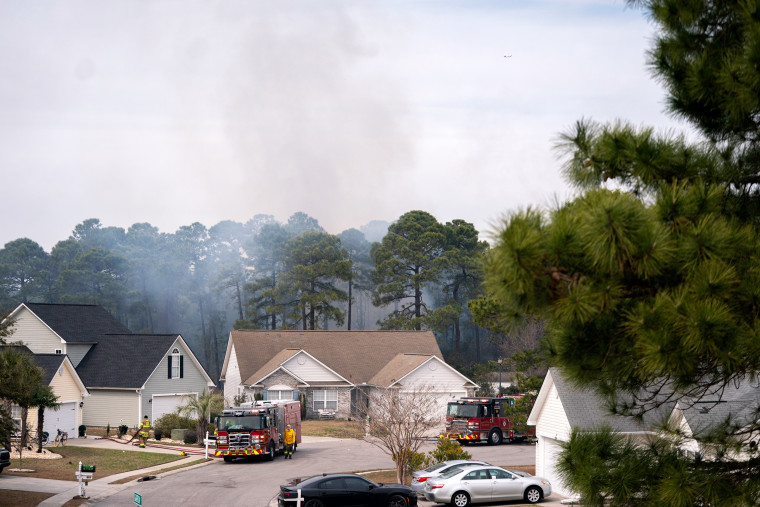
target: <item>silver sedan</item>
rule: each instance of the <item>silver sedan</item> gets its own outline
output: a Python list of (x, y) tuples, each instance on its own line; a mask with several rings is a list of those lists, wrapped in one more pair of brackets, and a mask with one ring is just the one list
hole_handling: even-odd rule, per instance
[(467, 465), (489, 465), (489, 463), (480, 460), (464, 459), (458, 460), (448, 460), (419, 471), (415, 471), (412, 478), (411, 487), (420, 495), (424, 495), (424, 491), (425, 483), (428, 479), (436, 477), (446, 473), (455, 467), (459, 467)]
[(493, 466), (462, 466), (438, 477), (429, 479), (425, 482), (424, 496), (426, 500), (441, 503), (450, 503), (458, 507), (464, 507), (472, 503), (488, 502), (502, 500), (518, 500), (523, 499), (529, 503), (536, 503), (542, 499), (551, 495), (551, 484), (545, 479), (533, 476), (523, 477), (502, 468)]

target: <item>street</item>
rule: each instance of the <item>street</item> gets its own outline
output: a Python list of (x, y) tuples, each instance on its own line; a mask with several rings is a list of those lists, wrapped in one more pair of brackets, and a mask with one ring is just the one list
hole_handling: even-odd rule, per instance
[[(177, 505), (211, 505), (267, 507), (279, 491), (279, 485), (292, 478), (332, 472), (347, 472), (380, 469), (392, 469), (394, 465), (391, 459), (375, 446), (361, 440), (314, 437), (305, 437), (292, 460), (285, 460), (278, 455), (272, 463), (261, 460), (237, 460), (229, 464), (219, 460), (209, 465), (181, 472), (151, 481), (130, 484), (119, 492), (107, 497), (94, 499), (87, 504), (134, 506), (135, 492), (142, 496), (142, 505), (167, 507)], [(496, 447), (481, 445), (468, 446), (466, 450), (475, 458), (484, 460), (496, 465), (531, 465), (535, 463), (535, 446), (528, 444), (509, 444)], [(434, 443), (424, 443), (421, 451), (426, 452), (434, 448)]]

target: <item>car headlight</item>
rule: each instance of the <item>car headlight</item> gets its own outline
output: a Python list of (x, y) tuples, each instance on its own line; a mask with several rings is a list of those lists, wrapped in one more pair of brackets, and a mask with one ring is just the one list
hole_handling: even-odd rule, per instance
[(226, 445), (228, 441), (227, 442), (227, 437), (219, 437), (218, 439), (218, 443), (220, 444), (224, 444)]

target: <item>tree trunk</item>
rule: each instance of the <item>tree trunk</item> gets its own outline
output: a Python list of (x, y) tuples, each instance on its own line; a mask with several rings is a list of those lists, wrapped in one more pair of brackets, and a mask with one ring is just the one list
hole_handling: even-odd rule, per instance
[(237, 303), (239, 315), (239, 319), (243, 321), (244, 317), (242, 305), (242, 297), (240, 288), (240, 284), (239, 280), (235, 280), (235, 284), (237, 299)]
[(347, 324), (347, 330), (351, 331), (352, 308), (352, 276), (349, 276), (348, 285), (348, 301)]
[(40, 406), (38, 409), (37, 435), (38, 438), (37, 443), (37, 453), (42, 453), (42, 440), (44, 417), (44, 407)]
[(22, 421), (21, 428), (20, 443), (23, 448), (28, 444), (28, 430), (27, 425), (28, 411), (28, 407), (21, 407), (21, 415)]

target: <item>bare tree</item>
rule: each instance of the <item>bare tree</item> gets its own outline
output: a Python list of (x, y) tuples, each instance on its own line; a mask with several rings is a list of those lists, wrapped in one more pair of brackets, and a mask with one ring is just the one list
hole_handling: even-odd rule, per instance
[(435, 398), (431, 387), (425, 386), (406, 391), (402, 388), (374, 388), (368, 393), (368, 401), (359, 409), (366, 421), (366, 432), (364, 440), (379, 448), (393, 459), (396, 465), (397, 481), (402, 484), (406, 482), (410, 459), (418, 450), (423, 442), (422, 437), (432, 434), (432, 430), (440, 425), (441, 414), (436, 403), (430, 403)]

